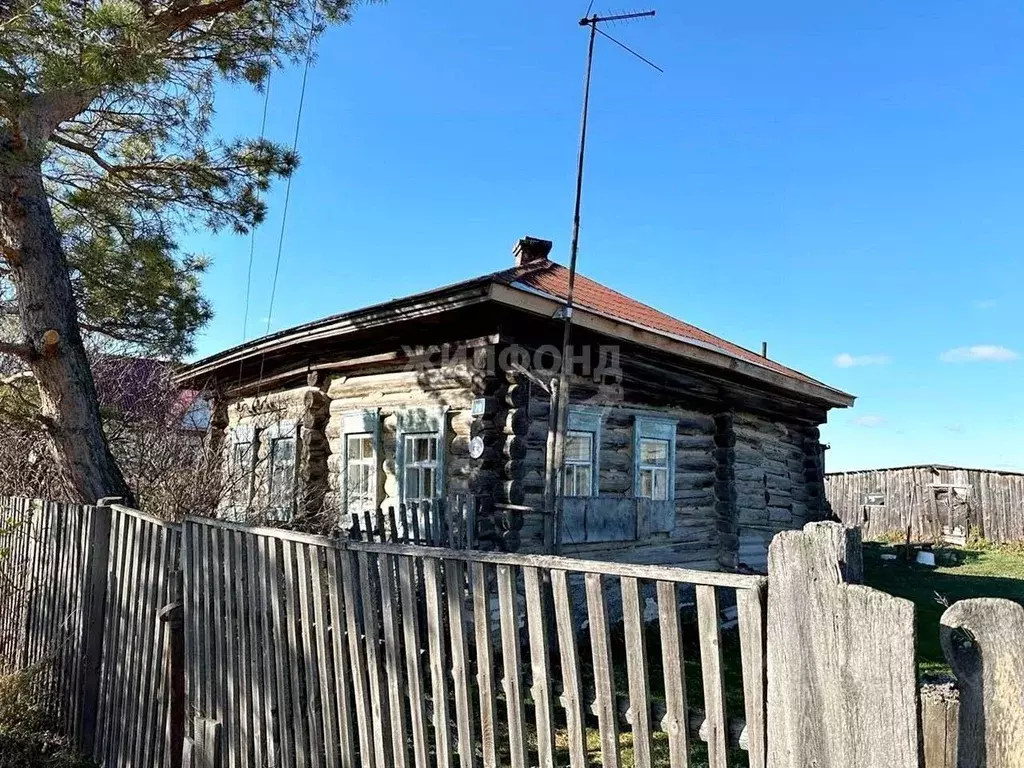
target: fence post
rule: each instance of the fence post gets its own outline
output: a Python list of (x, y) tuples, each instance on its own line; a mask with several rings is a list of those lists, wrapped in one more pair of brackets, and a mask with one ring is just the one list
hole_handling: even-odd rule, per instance
[(965, 600), (956, 603), (946, 610), (941, 619), (941, 639), (944, 652), (958, 679), (960, 694), (960, 717), (958, 746), (959, 768), (1021, 768), (1024, 764), (1024, 607), (1005, 599), (986, 598)]
[(182, 764), (184, 744), (185, 694), (183, 582), (183, 572), (179, 570), (169, 574), (169, 603), (159, 611), (158, 617), (166, 626), (167, 637), (164, 673), (168, 684), (168, 709), (166, 738), (167, 742), (168, 768), (181, 768)]
[(95, 746), (103, 647), (112, 511), (109, 506), (102, 505), (92, 508), (93, 524), (91, 528), (83, 582), (84, 612), (82, 623), (81, 708), (81, 746), (84, 753), (91, 756)]
[(914, 607), (911, 602), (850, 582), (860, 581), (863, 573), (860, 532), (834, 523), (811, 523), (802, 530), (779, 533), (769, 547), (768, 650), (768, 768), (859, 768), (863, 766), (918, 768), (919, 736), (915, 646)]

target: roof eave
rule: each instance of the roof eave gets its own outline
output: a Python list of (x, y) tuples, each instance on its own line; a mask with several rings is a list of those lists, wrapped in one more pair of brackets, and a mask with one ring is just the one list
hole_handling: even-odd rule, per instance
[[(734, 372), (796, 395), (820, 401), (831, 407), (851, 407), (855, 401), (854, 396), (820, 383), (792, 377), (731, 355), (583, 307), (575, 306), (573, 313), (573, 324), (605, 335), (668, 353), (687, 360)], [(496, 283), (491, 283), (490, 296), (494, 301), (519, 308), (537, 315), (551, 317), (564, 306), (564, 301), (534, 289)]]
[(358, 331), (375, 328), (400, 320), (419, 319), (490, 300), (487, 281), (475, 281), (363, 308), (275, 333), (215, 354), (182, 367), (175, 376), (175, 381), (181, 386), (202, 386), (225, 367), (239, 364), (254, 357), (282, 351), (288, 348), (328, 338), (334, 338)]

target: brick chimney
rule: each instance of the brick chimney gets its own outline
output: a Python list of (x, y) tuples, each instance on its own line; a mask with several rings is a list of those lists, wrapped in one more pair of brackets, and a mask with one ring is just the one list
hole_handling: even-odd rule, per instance
[(552, 241), (527, 236), (520, 239), (514, 247), (513, 251), (515, 266), (521, 266), (546, 261), (553, 245)]

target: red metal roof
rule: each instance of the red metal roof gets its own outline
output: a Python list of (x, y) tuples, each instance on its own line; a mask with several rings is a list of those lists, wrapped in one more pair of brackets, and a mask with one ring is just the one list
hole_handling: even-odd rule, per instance
[[(712, 348), (723, 353), (770, 369), (795, 379), (816, 384), (820, 382), (794, 370), (657, 310), (577, 273), (574, 286), (574, 304), (612, 318)], [(564, 301), (567, 297), (569, 269), (552, 261), (541, 261), (497, 273), (495, 277), (501, 281), (535, 290)]]

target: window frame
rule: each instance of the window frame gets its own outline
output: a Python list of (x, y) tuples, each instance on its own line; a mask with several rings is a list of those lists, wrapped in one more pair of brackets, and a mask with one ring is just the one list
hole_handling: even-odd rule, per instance
[(349, 501), (349, 438), (359, 435), (370, 435), (372, 439), (373, 453), (370, 476), (370, 487), (372, 491), (372, 513), (381, 507), (380, 471), (382, 458), (379, 409), (363, 409), (342, 414), (340, 483), (341, 515), (351, 517), (352, 512)]
[[(679, 419), (669, 417), (647, 416), (636, 416), (634, 421), (633, 492), (634, 498), (646, 500), (657, 503), (675, 502), (675, 497), (676, 433)], [(643, 440), (658, 440), (668, 443), (666, 499), (653, 499), (641, 494), (641, 472), (645, 469), (655, 469), (654, 465), (643, 465), (641, 459), (641, 446)]]
[(591, 493), (587, 496), (571, 496), (565, 492), (567, 475), (566, 469), (569, 465), (566, 453), (563, 449), (562, 485), (563, 489), (563, 495), (567, 498), (596, 498), (600, 496), (600, 465), (602, 420), (604, 409), (595, 407), (575, 405), (569, 405), (567, 423), (567, 436), (572, 433), (591, 433)]
[[(434, 437), (437, 442), (436, 458), (434, 462), (434, 479), (431, 500), (444, 499), (447, 485), (446, 471), (447, 433), (447, 406), (410, 406), (397, 412), (396, 451), (395, 472), (397, 476), (400, 503), (410, 503), (406, 479), (407, 471), (406, 438), (424, 436)], [(417, 498), (414, 502), (418, 503), (423, 499)]]
[(231, 428), (230, 453), (227, 464), (228, 473), (235, 473), (237, 466), (237, 451), (239, 446), (247, 446), (246, 452), (247, 466), (244, 471), (245, 491), (243, 501), (235, 497), (235, 489), (232, 485), (226, 508), (229, 518), (235, 521), (240, 521), (244, 518), (246, 510), (250, 509), (253, 503), (255, 495), (255, 473), (258, 448), (257, 433), (253, 425), (238, 425)]
[[(268, 519), (286, 522), (293, 520), (296, 512), (299, 488), (298, 477), (300, 443), (298, 425), (296, 421), (281, 421), (262, 431), (261, 440), (266, 446), (266, 454), (267, 470), (266, 474), (267, 514)], [(274, 447), (276, 442), (293, 441), (293, 454), (290, 499), (281, 505), (272, 505), (274, 497)]]
[[(585, 436), (590, 442), (590, 454), (586, 460), (571, 458), (566, 449), (563, 474), (564, 494), (567, 498), (594, 498), (594, 486), (593, 479), (594, 475), (595, 433), (583, 430), (569, 430), (566, 435), (567, 439), (576, 436)], [(591, 481), (586, 495), (575, 492), (570, 492), (568, 479), (572, 478), (573, 491), (577, 491), (575, 470), (570, 473), (570, 468), (585, 467), (589, 470)]]

